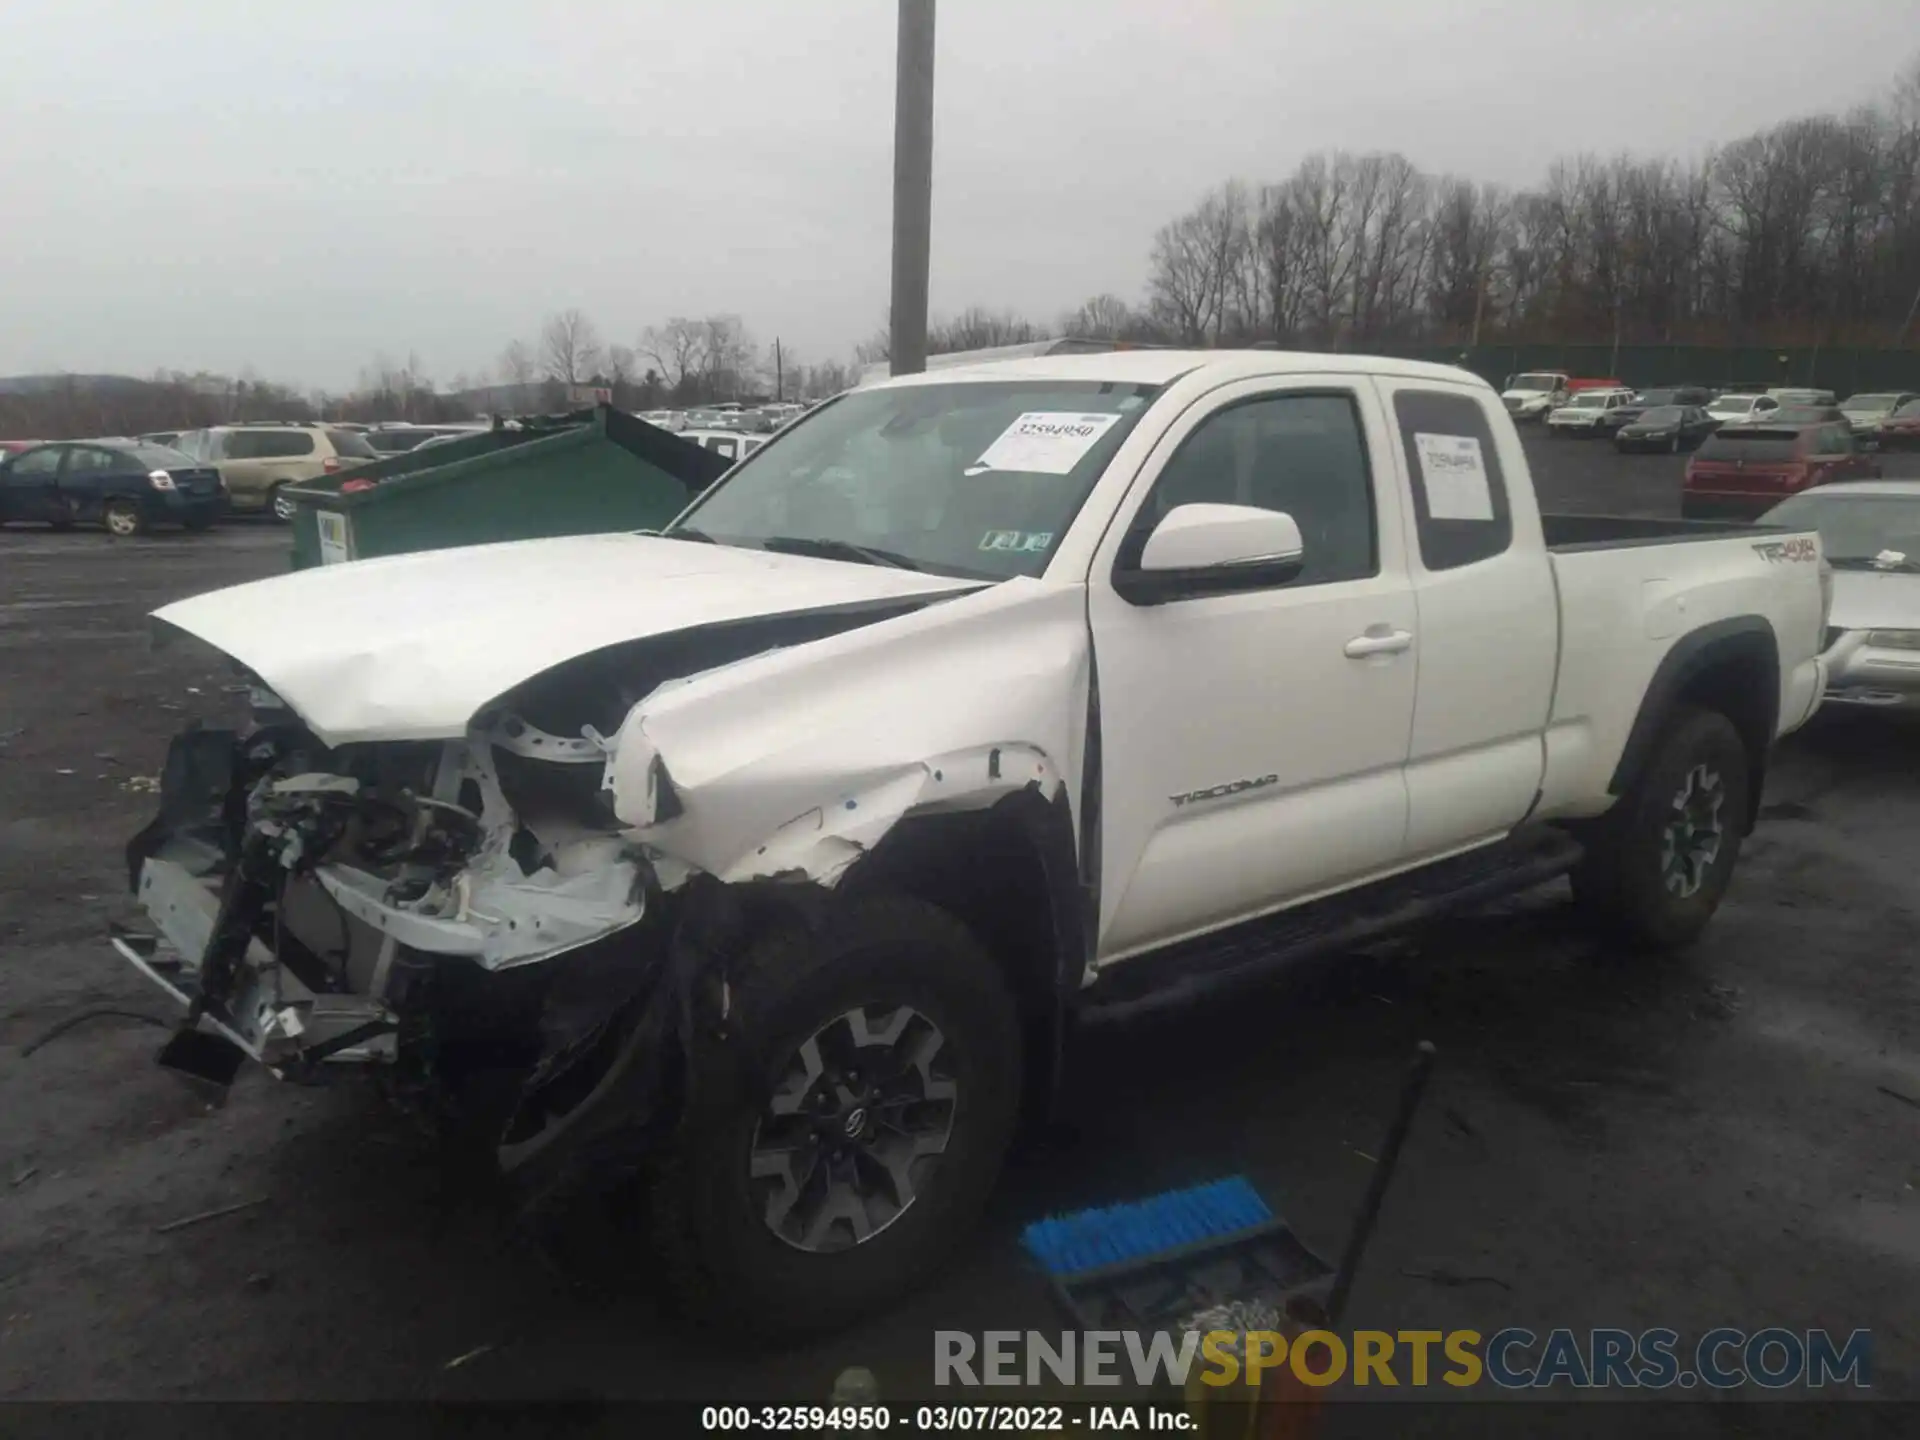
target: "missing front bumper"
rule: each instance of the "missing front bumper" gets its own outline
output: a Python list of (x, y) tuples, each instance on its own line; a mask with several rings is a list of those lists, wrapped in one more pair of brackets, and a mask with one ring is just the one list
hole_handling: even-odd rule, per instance
[(314, 992), (256, 939), (250, 941), (221, 994), (206, 985), (202, 966), (219, 918), (221, 898), (186, 865), (158, 856), (145, 861), (139, 877), (139, 897), (157, 930), (142, 932), (116, 927), (110, 938), (114, 949), (182, 1009), (184, 1031), (217, 1035), (282, 1079), (312, 1079), (321, 1065), (387, 1063), (397, 1058), (398, 1018), (376, 997)]

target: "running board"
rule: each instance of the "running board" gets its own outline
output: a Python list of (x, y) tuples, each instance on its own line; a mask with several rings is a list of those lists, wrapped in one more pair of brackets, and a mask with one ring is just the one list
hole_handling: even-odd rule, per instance
[(1173, 1006), (1268, 977), (1281, 967), (1404, 932), (1444, 915), (1529, 889), (1566, 873), (1581, 859), (1581, 846), (1562, 830), (1540, 827), (1500, 842), (1345, 892), (1186, 941), (1116, 964), (1109, 977), (1095, 981), (1074, 1013), (1085, 1023), (1106, 1023)]

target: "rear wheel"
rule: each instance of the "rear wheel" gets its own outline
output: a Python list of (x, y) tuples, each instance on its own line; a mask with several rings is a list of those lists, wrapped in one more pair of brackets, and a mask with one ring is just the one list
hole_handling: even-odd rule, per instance
[(1021, 1089), (1021, 1035), (1017, 1012), (995, 961), (963, 926), (944, 911), (909, 898), (881, 897), (858, 903), (810, 934), (784, 929), (761, 936), (732, 975), (732, 1042), (699, 1041), (685, 1112), (652, 1189), (655, 1242), (680, 1302), (698, 1318), (730, 1329), (785, 1336), (836, 1329), (881, 1307), (924, 1280), (971, 1230), (993, 1186), (1013, 1132)]
[(1730, 884), (1744, 830), (1749, 800), (1748, 758), (1745, 745), (1731, 721), (1720, 712), (1683, 705), (1670, 717), (1664, 733), (1634, 787), (1620, 798), (1588, 838), (1587, 856), (1573, 874), (1575, 899), (1596, 927), (1629, 943), (1659, 950), (1677, 949), (1694, 941), (1713, 915)]
[(135, 502), (125, 499), (115, 499), (108, 502), (103, 513), (104, 524), (109, 533), (117, 537), (125, 538), (139, 535), (145, 528), (144, 518), (139, 507)]

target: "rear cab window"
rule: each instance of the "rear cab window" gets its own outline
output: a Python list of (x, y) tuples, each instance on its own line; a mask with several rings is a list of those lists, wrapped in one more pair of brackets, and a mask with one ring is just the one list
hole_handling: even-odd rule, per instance
[(1414, 501), (1417, 536), (1422, 563), (1429, 573), (1453, 569), (1495, 557), (1509, 550), (1513, 536), (1512, 514), (1498, 450), (1483, 405), (1469, 394), (1403, 387), (1394, 393), (1393, 406)]
[(1699, 459), (1717, 461), (1742, 461), (1775, 463), (1794, 460), (1801, 454), (1802, 437), (1793, 431), (1742, 428), (1720, 430), (1707, 438), (1697, 453)]

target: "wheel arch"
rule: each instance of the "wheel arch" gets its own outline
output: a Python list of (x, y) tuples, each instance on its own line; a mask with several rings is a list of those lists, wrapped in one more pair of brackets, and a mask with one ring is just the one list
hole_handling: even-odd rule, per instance
[(1741, 818), (1743, 831), (1750, 832), (1758, 814), (1770, 750), (1777, 731), (1779, 699), (1779, 651), (1776, 633), (1767, 618), (1746, 614), (1714, 622), (1682, 636), (1664, 656), (1649, 683), (1608, 786), (1609, 793), (1620, 797), (1632, 791), (1652, 758), (1669, 717), (1682, 705), (1696, 705), (1725, 714), (1740, 734), (1748, 755), (1748, 813)]
[(1060, 1077), (1060, 1055), (1071, 998), (1080, 988), (1087, 951), (1087, 926), (1070, 800), (1062, 789), (1049, 800), (1036, 784), (1003, 797), (991, 807), (971, 812), (908, 814), (837, 886), (843, 901), (880, 891), (910, 895), (945, 910), (965, 925), (994, 957), (1021, 1011), (1026, 1044), (1029, 1115), (1043, 1114), (1050, 1108)]

